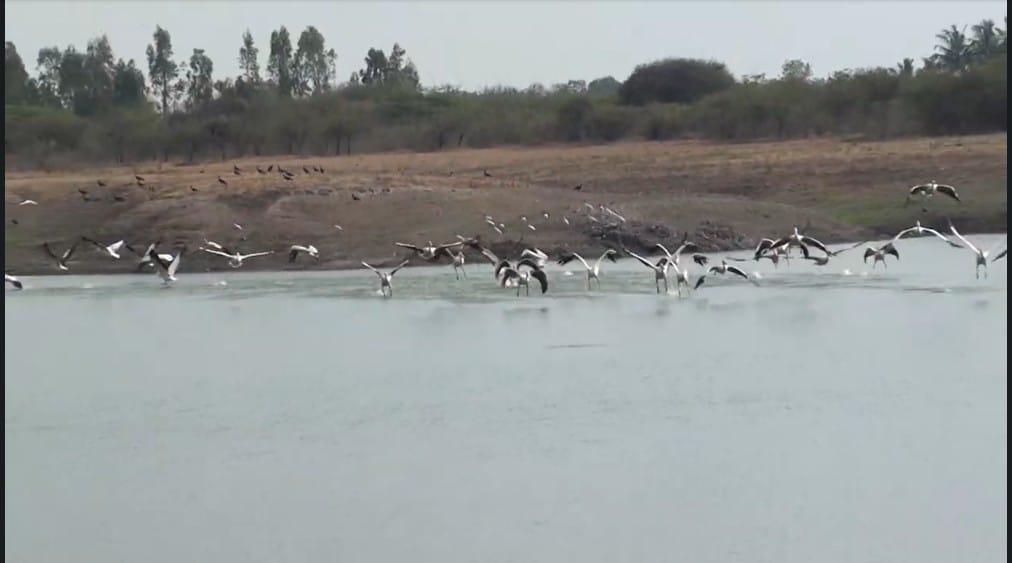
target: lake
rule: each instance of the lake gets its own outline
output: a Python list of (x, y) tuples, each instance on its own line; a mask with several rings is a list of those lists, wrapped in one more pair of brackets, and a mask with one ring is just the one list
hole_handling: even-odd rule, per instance
[[(175, 287), (163, 288), (155, 275), (33, 277), (24, 291), (5, 293), (5, 561), (773, 561), (1004, 561), (1007, 554), (1007, 262), (992, 264), (989, 279), (974, 279), (972, 254), (924, 239), (900, 241), (901, 260), (872, 271), (853, 250), (822, 268), (796, 260), (775, 270), (768, 262), (742, 264), (761, 273), (760, 288), (735, 279), (715, 279), (684, 299), (655, 293), (652, 273), (630, 260), (605, 264), (601, 291), (585, 292), (582, 272), (566, 277), (553, 265), (549, 293), (524, 298), (496, 287), (488, 265), (468, 265), (469, 280), (456, 282), (451, 267), (405, 269), (395, 278), (393, 299), (379, 298), (377, 277), (369, 272), (183, 273)], [(977, 236), (985, 248), (1003, 237)]]

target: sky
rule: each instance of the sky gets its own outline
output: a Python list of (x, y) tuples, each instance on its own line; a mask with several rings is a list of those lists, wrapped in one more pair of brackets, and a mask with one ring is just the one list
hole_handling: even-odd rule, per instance
[(920, 58), (932, 52), (936, 32), (950, 25), (967, 26), (988, 17), (1003, 25), (1007, 2), (800, 2), (723, 1), (719, 2), (537, 2), (516, 0), (511, 2), (259, 2), (26, 1), (5, 1), (5, 37), (15, 44), (31, 73), (40, 47), (74, 45), (83, 50), (89, 38), (107, 33), (117, 58), (134, 59), (146, 69), (145, 49), (157, 24), (170, 31), (177, 61), (186, 61), (194, 48), (204, 48), (214, 63), (215, 77), (238, 75), (237, 57), (243, 31), (250, 29), (260, 50), (261, 69), (266, 67), (269, 33), (284, 24), (294, 40), (307, 25), (315, 25), (338, 54), (337, 77), (341, 82), (363, 66), (362, 60), (371, 46), (388, 51), (398, 41), (419, 69), (423, 86), (448, 84), (473, 90), (493, 84), (523, 87), (536, 82), (548, 85), (573, 79), (589, 80), (610, 75), (623, 81), (637, 64), (670, 56), (722, 60), (736, 76), (764, 73), (775, 77), (785, 59), (798, 58), (808, 61), (817, 77), (842, 69), (893, 65), (905, 57)]

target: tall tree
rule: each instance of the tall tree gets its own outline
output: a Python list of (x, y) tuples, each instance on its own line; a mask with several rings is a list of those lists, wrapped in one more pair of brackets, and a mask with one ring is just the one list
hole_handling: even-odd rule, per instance
[(954, 25), (943, 30), (935, 36), (940, 41), (936, 46), (936, 52), (932, 58), (938, 68), (952, 72), (960, 72), (966, 69), (970, 61), (972, 52), (965, 33)]
[(86, 69), (86, 55), (77, 51), (73, 46), (69, 46), (61, 56), (59, 71), (59, 94), (64, 106), (70, 108), (79, 115), (88, 115), (94, 113), (96, 108), (90, 96), (90, 78)]
[(142, 104), (146, 99), (146, 87), (144, 75), (141, 70), (137, 68), (133, 59), (125, 63), (121, 58), (114, 67), (113, 90), (113, 103), (118, 106), (132, 106)]
[(19, 104), (27, 101), (26, 86), (28, 79), (28, 75), (23, 61), (18, 53), (15, 45), (11, 42), (5, 42), (5, 95), (4, 100), (5, 104)]
[(290, 97), (293, 92), (293, 79), (292, 75), (293, 63), (293, 53), (289, 33), (283, 25), (279, 30), (272, 32), (270, 42), (270, 52), (267, 69), (268, 74), (271, 80), (275, 85), (281, 95)]
[(781, 71), (781, 79), (791, 81), (807, 81), (811, 79), (812, 73), (810, 64), (803, 60), (799, 59), (792, 59), (784, 62)]
[(56, 106), (61, 105), (61, 100), (59, 95), (60, 71), (63, 53), (56, 47), (46, 47), (39, 50), (37, 61), (37, 78), (34, 83), (36, 88), (39, 104)]
[(161, 101), (160, 109), (163, 115), (167, 117), (171, 108), (170, 103), (175, 93), (173, 82), (178, 75), (178, 65), (172, 60), (173, 52), (169, 33), (160, 26), (156, 26), (156, 30), (153, 35), (154, 43), (148, 46), (146, 51), (148, 63), (150, 84), (152, 88)]
[(299, 95), (306, 95), (310, 93), (320, 93), (329, 89), (331, 82), (335, 75), (335, 66), (337, 55), (333, 49), (327, 50), (325, 46), (325, 40), (321, 33), (313, 26), (309, 26), (301, 33), (298, 43), (298, 47), (294, 60), (293, 71), (294, 78), (293, 83), (295, 93)]
[(107, 36), (103, 35), (89, 41), (84, 61), (84, 69), (87, 75), (90, 103), (94, 105), (96, 109), (105, 109), (112, 103), (114, 84), (114, 73), (115, 61), (112, 49)]
[(388, 68), (388, 60), (383, 50), (379, 49), (370, 48), (364, 61), (366, 66), (360, 73), (360, 81), (364, 84), (379, 84), (383, 82)]
[(214, 82), (212, 77), (213, 69), (213, 62), (205, 53), (204, 49), (194, 49), (189, 61), (189, 67), (186, 78), (187, 105), (192, 109), (200, 108), (212, 100), (214, 88)]
[(897, 64), (896, 72), (899, 76), (904, 77), (909, 77), (913, 76), (914, 70), (914, 60), (911, 58), (904, 58), (901, 62)]
[(243, 44), (239, 52), (239, 63), (242, 74), (242, 78), (245, 83), (251, 86), (258, 86), (261, 81), (258, 57), (259, 49), (255, 46), (253, 37), (248, 29), (243, 35)]
[(971, 27), (973, 37), (970, 46), (973, 58), (982, 61), (1001, 53), (1001, 44), (1000, 29), (996, 26), (994, 20), (986, 19)]

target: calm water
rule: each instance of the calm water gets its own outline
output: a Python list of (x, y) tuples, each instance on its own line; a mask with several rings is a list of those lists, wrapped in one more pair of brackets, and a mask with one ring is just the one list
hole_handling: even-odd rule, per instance
[(177, 286), (164, 290), (154, 275), (30, 278), (27, 291), (5, 294), (5, 559), (12, 561), (772, 561), (1004, 561), (1007, 553), (1007, 263), (993, 265), (990, 280), (974, 280), (972, 255), (926, 240), (901, 242), (902, 262), (866, 276), (857, 251), (822, 269), (795, 261), (789, 268), (760, 265), (762, 288), (722, 279), (685, 299), (653, 294), (652, 273), (631, 262), (605, 265), (604, 291), (586, 295), (583, 278), (553, 271), (550, 295), (519, 299), (495, 287), (488, 266), (470, 265), (470, 280), (455, 283), (450, 267), (403, 270), (395, 280), (395, 298), (382, 300), (372, 273), (184, 274)]

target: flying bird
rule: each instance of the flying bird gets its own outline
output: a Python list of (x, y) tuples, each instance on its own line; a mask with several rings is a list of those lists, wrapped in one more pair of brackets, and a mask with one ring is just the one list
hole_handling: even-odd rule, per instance
[(8, 284), (12, 286), (15, 289), (19, 290), (23, 289), (23, 284), (18, 278), (11, 274), (5, 273), (5, 290)]
[(80, 242), (80, 238), (66, 250), (62, 254), (58, 255), (52, 250), (48, 242), (44, 242), (42, 246), (45, 252), (54, 262), (57, 267), (62, 271), (69, 271), (69, 263), (75, 252)]
[(976, 262), (975, 271), (977, 280), (980, 276), (980, 268), (983, 267), (986, 279), (988, 276), (987, 263), (988, 265), (988, 257), (998, 248), (1007, 242), (1004, 241), (988, 250), (983, 250), (974, 245), (956, 230), (955, 226), (949, 221), (950, 231), (963, 243), (964, 247), (971, 251), (975, 254)]
[(434, 245), (430, 240), (426, 246), (418, 246), (406, 243), (399, 242), (395, 242), (396, 246), (408, 249), (412, 251), (419, 257), (427, 261), (433, 262), (437, 261), (440, 257), (445, 256), (452, 259), (452, 254), (449, 249), (463, 245), (461, 241), (440, 245)]
[(396, 267), (389, 272), (383, 272), (363, 261), (362, 260), (362, 265), (374, 272), (379, 277), (380, 283), (380, 290), (384, 297), (392, 297), (393, 293), (392, 288), (392, 280), (394, 275), (408, 264), (409, 260), (404, 260)]
[(727, 262), (722, 260), (721, 264), (710, 267), (705, 275), (701, 276), (697, 281), (693, 289), (698, 289), (705, 281), (707, 277), (714, 275), (720, 275), (731, 274), (736, 275), (756, 285), (756, 282), (745, 272), (735, 266), (727, 264)]
[(911, 187), (909, 190), (904, 206), (909, 205), (912, 199), (920, 196), (922, 211), (927, 212), (926, 203), (937, 193), (941, 193), (953, 199), (958, 202), (962, 202), (954, 186), (943, 184), (938, 184), (935, 180), (925, 184), (921, 184)]
[(600, 290), (600, 277), (602, 260), (607, 259), (615, 263), (616, 250), (611, 249), (607, 249), (596, 261), (592, 268), (583, 257), (574, 252), (563, 255), (558, 261), (558, 265), (565, 265), (577, 259), (584, 267), (586, 271), (587, 283), (588, 292), (591, 288), (591, 281), (596, 280)]
[(866, 264), (869, 257), (873, 258), (873, 270), (877, 265), (877, 263), (882, 262), (887, 269), (886, 255), (892, 255), (898, 260), (900, 259), (900, 255), (892, 242), (889, 242), (877, 248), (871, 247), (867, 248), (863, 256), (863, 260)]
[(300, 254), (305, 254), (319, 262), (319, 251), (314, 245), (291, 245), (289, 253), (289, 263), (294, 263)]
[(18, 204), (19, 206), (32, 205), (38, 205), (38, 202), (34, 200), (30, 199), (25, 199)]
[(97, 248), (98, 250), (107, 254), (111, 257), (117, 260), (121, 258), (120, 251), (126, 244), (124, 240), (118, 240), (108, 245), (106, 245), (88, 237), (82, 237), (82, 240), (91, 244)]

